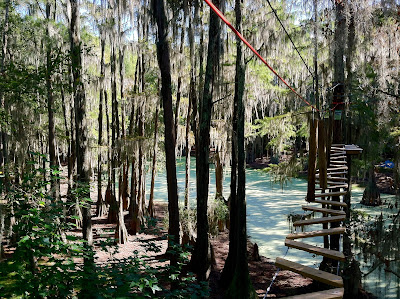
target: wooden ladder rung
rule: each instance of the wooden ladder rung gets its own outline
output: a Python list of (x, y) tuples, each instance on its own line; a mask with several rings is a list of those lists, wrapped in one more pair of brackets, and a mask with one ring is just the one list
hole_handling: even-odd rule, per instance
[(339, 192), (331, 192), (325, 193), (315, 194), (315, 197), (326, 197), (337, 196), (346, 195), (347, 191), (341, 191)]
[(321, 291), (292, 296), (286, 297), (284, 298), (299, 299), (322, 299), (320, 298), (327, 299), (339, 299), (343, 298), (344, 294), (344, 288), (336, 288), (332, 289)]
[(337, 210), (322, 208), (314, 206), (306, 205), (301, 207), (303, 208), (301, 209), (309, 211), (318, 212), (326, 214), (339, 215), (346, 215), (346, 213), (345, 212), (341, 210)]
[[(346, 184), (331, 184), (329, 187), (328, 185), (326, 189), (335, 189), (342, 188), (347, 189), (348, 187), (348, 185)], [(315, 190), (318, 191), (322, 191), (323, 189), (319, 187), (316, 187)]]
[(327, 205), (343, 207), (347, 207), (347, 204), (343, 202), (341, 202), (329, 200), (315, 199), (315, 201), (313, 202)]
[(345, 161), (347, 157), (344, 155), (340, 155), (342, 156), (334, 156), (329, 158), (332, 160), (342, 160), (343, 159)]
[(317, 218), (303, 220), (295, 221), (293, 224), (293, 226), (300, 226), (318, 224), (322, 224), (326, 223), (339, 222), (345, 220), (346, 216), (344, 215), (339, 215), (337, 216), (333, 216)]
[(330, 162), (330, 163), (337, 164), (347, 164), (347, 161), (343, 160), (333, 160), (331, 161)]
[(328, 176), (327, 179), (333, 181), (348, 181), (348, 178), (344, 177), (334, 176)]
[(346, 166), (339, 166), (341, 167), (337, 167), (327, 168), (327, 170), (328, 172), (340, 170), (348, 170), (348, 167)]
[(295, 241), (290, 239), (286, 239), (285, 242), (285, 246), (298, 249), (301, 250), (311, 253), (329, 258), (340, 261), (344, 261), (345, 260), (345, 256), (342, 252), (319, 247), (315, 246), (302, 242)]
[(329, 155), (332, 157), (346, 155), (346, 151), (336, 151), (332, 153)]
[(289, 270), (291, 271), (313, 279), (319, 281), (323, 283), (337, 287), (343, 287), (343, 281), (342, 277), (329, 273), (306, 266), (278, 257), (276, 260), (275, 265), (280, 268), (285, 270)]
[(335, 235), (340, 234), (344, 234), (345, 232), (345, 228), (343, 227), (338, 227), (336, 228), (326, 229), (314, 231), (307, 232), (303, 232), (290, 234), (287, 236), (287, 239), (293, 239), (308, 238), (322, 236)]
[[(340, 176), (347, 175), (347, 171), (341, 171), (337, 172), (333, 171), (329, 171), (328, 173), (327, 171), (328, 178), (333, 176), (335, 177), (336, 175), (336, 177)], [(319, 177), (320, 173), (319, 175), (319, 170), (316, 174), (316, 177)]]

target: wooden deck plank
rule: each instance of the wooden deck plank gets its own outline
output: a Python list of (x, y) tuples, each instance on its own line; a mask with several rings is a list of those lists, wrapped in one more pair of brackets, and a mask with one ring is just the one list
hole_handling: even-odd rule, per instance
[(314, 237), (331, 235), (344, 234), (345, 232), (345, 228), (343, 227), (336, 227), (338, 228), (326, 229), (320, 230), (307, 232), (303, 232), (290, 234), (287, 236), (287, 239), (292, 239), (309, 238)]
[(343, 170), (348, 170), (348, 167), (346, 166), (342, 166), (338, 167), (334, 167), (328, 168), (327, 169), (328, 172), (332, 171)]
[(326, 290), (298, 295), (286, 297), (284, 298), (297, 299), (322, 299), (320, 298), (327, 299), (339, 299), (343, 298), (344, 294), (344, 288), (336, 288), (334, 289)]
[(337, 287), (343, 287), (343, 279), (339, 276), (309, 267), (283, 259), (278, 257), (276, 260), (275, 265), (280, 268), (285, 270), (289, 270), (291, 271), (313, 279), (319, 281), (323, 283)]
[(311, 253), (329, 258), (340, 261), (344, 261), (345, 260), (345, 256), (342, 252), (334, 250), (332, 250), (315, 246), (302, 242), (295, 241), (290, 239), (286, 239), (285, 242), (285, 246), (305, 251)]
[(324, 197), (337, 196), (346, 195), (347, 191), (341, 191), (339, 192), (331, 192), (325, 193), (315, 194), (315, 197)]
[(319, 188), (321, 187), (316, 187), (315, 189), (316, 191), (320, 191), (328, 189), (328, 190), (333, 189), (337, 189), (341, 188), (346, 189), (348, 188), (348, 185), (346, 184), (331, 184), (329, 187), (328, 185), (326, 189)]
[(344, 151), (336, 151), (338, 152), (334, 152), (329, 155), (332, 157), (346, 155), (346, 152)]
[(293, 222), (293, 226), (300, 226), (318, 224), (322, 224), (326, 223), (339, 222), (345, 220), (346, 216), (344, 215), (340, 215), (338, 216), (333, 216), (317, 218), (302, 220), (297, 221)]
[(324, 214), (341, 215), (346, 215), (345, 211), (337, 210), (322, 208), (318, 207), (309, 205), (303, 205), (302, 208), (304, 210), (310, 211), (324, 213)]
[(339, 202), (330, 200), (315, 199), (315, 201), (313, 202), (318, 203), (328, 205), (334, 206), (347, 207), (347, 204), (343, 202)]
[(334, 156), (329, 159), (334, 160), (343, 160), (341, 159), (346, 160), (347, 156), (343, 155), (339, 156)]

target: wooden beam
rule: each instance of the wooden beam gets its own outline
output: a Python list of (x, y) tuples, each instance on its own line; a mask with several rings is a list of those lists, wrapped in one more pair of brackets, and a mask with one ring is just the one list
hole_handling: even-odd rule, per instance
[(342, 299), (344, 295), (344, 288), (334, 288), (336, 289), (332, 289), (321, 291), (320, 291), (298, 295), (286, 297), (284, 298), (297, 299), (322, 299), (320, 298), (327, 299)]
[(338, 192), (331, 192), (325, 193), (315, 194), (315, 197), (326, 197), (337, 196), (346, 195), (347, 193), (347, 191), (342, 191)]
[(344, 215), (338, 215), (340, 216), (335, 216), (316, 218), (303, 220), (295, 221), (293, 224), (293, 226), (300, 226), (317, 224), (330, 223), (335, 222), (339, 222), (345, 220), (346, 216)]
[(305, 205), (301, 207), (303, 208), (301, 209), (309, 211), (318, 212), (326, 214), (339, 215), (343, 215), (347, 214), (343, 211), (339, 210), (337, 210), (322, 208), (318, 207), (309, 205)]
[(336, 227), (338, 228), (326, 229), (314, 231), (297, 233), (289, 234), (287, 237), (287, 239), (293, 239), (306, 238), (322, 236), (335, 235), (340, 234), (344, 234), (345, 232), (345, 228), (343, 227)]
[(316, 199), (314, 202), (322, 204), (334, 206), (347, 207), (347, 204), (343, 202), (340, 202), (329, 200)]
[(345, 261), (345, 256), (342, 252), (319, 247), (315, 246), (302, 242), (295, 241), (290, 239), (286, 239), (285, 242), (285, 246), (298, 249), (301, 250), (311, 253), (329, 258), (340, 261)]
[(337, 287), (343, 287), (343, 279), (339, 276), (309, 267), (283, 259), (278, 257), (276, 260), (275, 265), (280, 268), (285, 270), (289, 270), (291, 271), (313, 279), (319, 281), (323, 283)]

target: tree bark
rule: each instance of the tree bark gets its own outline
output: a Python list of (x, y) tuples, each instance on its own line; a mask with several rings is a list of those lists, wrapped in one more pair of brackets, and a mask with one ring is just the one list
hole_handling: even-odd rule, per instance
[[(251, 282), (248, 267), (247, 244), (246, 209), (245, 180), (245, 139), (244, 135), (245, 127), (245, 109), (244, 102), (245, 76), (245, 69), (244, 58), (242, 52), (242, 44), (237, 36), (236, 40), (237, 54), (236, 59), (235, 92), (234, 101), (237, 107), (236, 112), (238, 113), (232, 117), (237, 120), (236, 144), (237, 162), (237, 190), (234, 198), (236, 202), (231, 207), (231, 223), (235, 222), (233, 227), (232, 234), (230, 232), (230, 246), (234, 241), (236, 245), (229, 249), (229, 254), (233, 257), (229, 260), (233, 265), (227, 267), (233, 269), (229, 282), (229, 287), (226, 294), (226, 298), (257, 298), (256, 294)], [(242, 29), (242, 20), (241, 5), (243, 0), (235, 0), (236, 27), (241, 33)]]
[[(54, 107), (54, 101), (52, 81), (52, 77), (53, 67), (51, 57), (51, 46), (48, 40), (46, 47), (46, 79), (47, 99), (48, 121), (48, 132), (49, 130), (48, 138), (49, 154), (49, 158), (51, 173), (51, 192), (53, 199), (57, 202), (60, 198), (60, 181), (56, 172), (59, 167), (56, 154), (55, 126)], [(46, 5), (46, 22), (47, 20), (46, 34), (49, 38), (51, 33), (50, 26), (51, 4), (47, 0)]]
[(83, 215), (83, 225), (82, 229), (83, 233), (83, 237), (91, 246), (93, 240), (90, 207), (91, 202), (90, 197), (89, 182), (90, 184), (90, 164), (88, 152), (88, 133), (86, 111), (86, 100), (82, 74), (81, 42), (79, 28), (80, 19), (79, 12), (79, 5), (77, 0), (70, 0), (71, 6), (70, 32), (71, 46), (71, 60), (73, 79), (73, 84), (75, 119), (76, 150), (77, 162), (77, 169), (78, 181), (83, 189), (82, 198), (85, 202), (82, 209)]
[(156, 169), (157, 153), (158, 133), (158, 123), (159, 105), (157, 104), (155, 117), (154, 124), (154, 134), (153, 153), (152, 170), (151, 185), (149, 202), (148, 207), (148, 213), (150, 217), (154, 217), (154, 189), (155, 183)]
[[(197, 200), (197, 238), (194, 251), (191, 262), (192, 267), (197, 275), (198, 280), (202, 281), (206, 280), (209, 272), (210, 260), (208, 255), (209, 247), (209, 242), (208, 235), (209, 227), (207, 215), (208, 196), (209, 188), (209, 163), (210, 141), (210, 133), (212, 106), (212, 95), (214, 79), (218, 62), (218, 53), (220, 30), (220, 23), (217, 15), (210, 10), (209, 40), (206, 69), (203, 93), (199, 113), (199, 129), (197, 133), (196, 148)], [(213, 1), (218, 8), (220, 1)]]
[(102, 156), (103, 148), (102, 150), (103, 144), (103, 109), (104, 93), (106, 92), (104, 89), (105, 64), (104, 62), (105, 50), (105, 44), (104, 33), (101, 32), (101, 54), (100, 69), (101, 67), (100, 74), (100, 84), (99, 105), (98, 124), (99, 128), (98, 145), (98, 159), (97, 168), (98, 172), (97, 175), (98, 183), (96, 211), (96, 215), (99, 217), (106, 215), (106, 204), (103, 198), (102, 193)]
[[(163, 103), (164, 113), (165, 137), (166, 167), (167, 174), (168, 194), (169, 228), (170, 241), (176, 244), (179, 244), (179, 215), (178, 196), (175, 153), (175, 143), (176, 139), (173, 120), (171, 73), (169, 44), (167, 40), (167, 22), (163, 0), (154, 0), (153, 7), (153, 12), (158, 28), (157, 56), (161, 74), (162, 85), (161, 90), (161, 95)], [(171, 266), (177, 266), (177, 257), (171, 254)]]

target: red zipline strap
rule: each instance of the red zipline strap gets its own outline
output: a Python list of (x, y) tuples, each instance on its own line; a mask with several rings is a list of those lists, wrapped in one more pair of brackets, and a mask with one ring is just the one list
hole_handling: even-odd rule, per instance
[(304, 102), (318, 112), (319, 110), (312, 105), (306, 100), (289, 85), (267, 62), (250, 44), (241, 34), (240, 32), (236, 30), (217, 7), (209, 0), (204, 0), (210, 7), (227, 26), (239, 37), (256, 56), (275, 74), (288, 88)]

